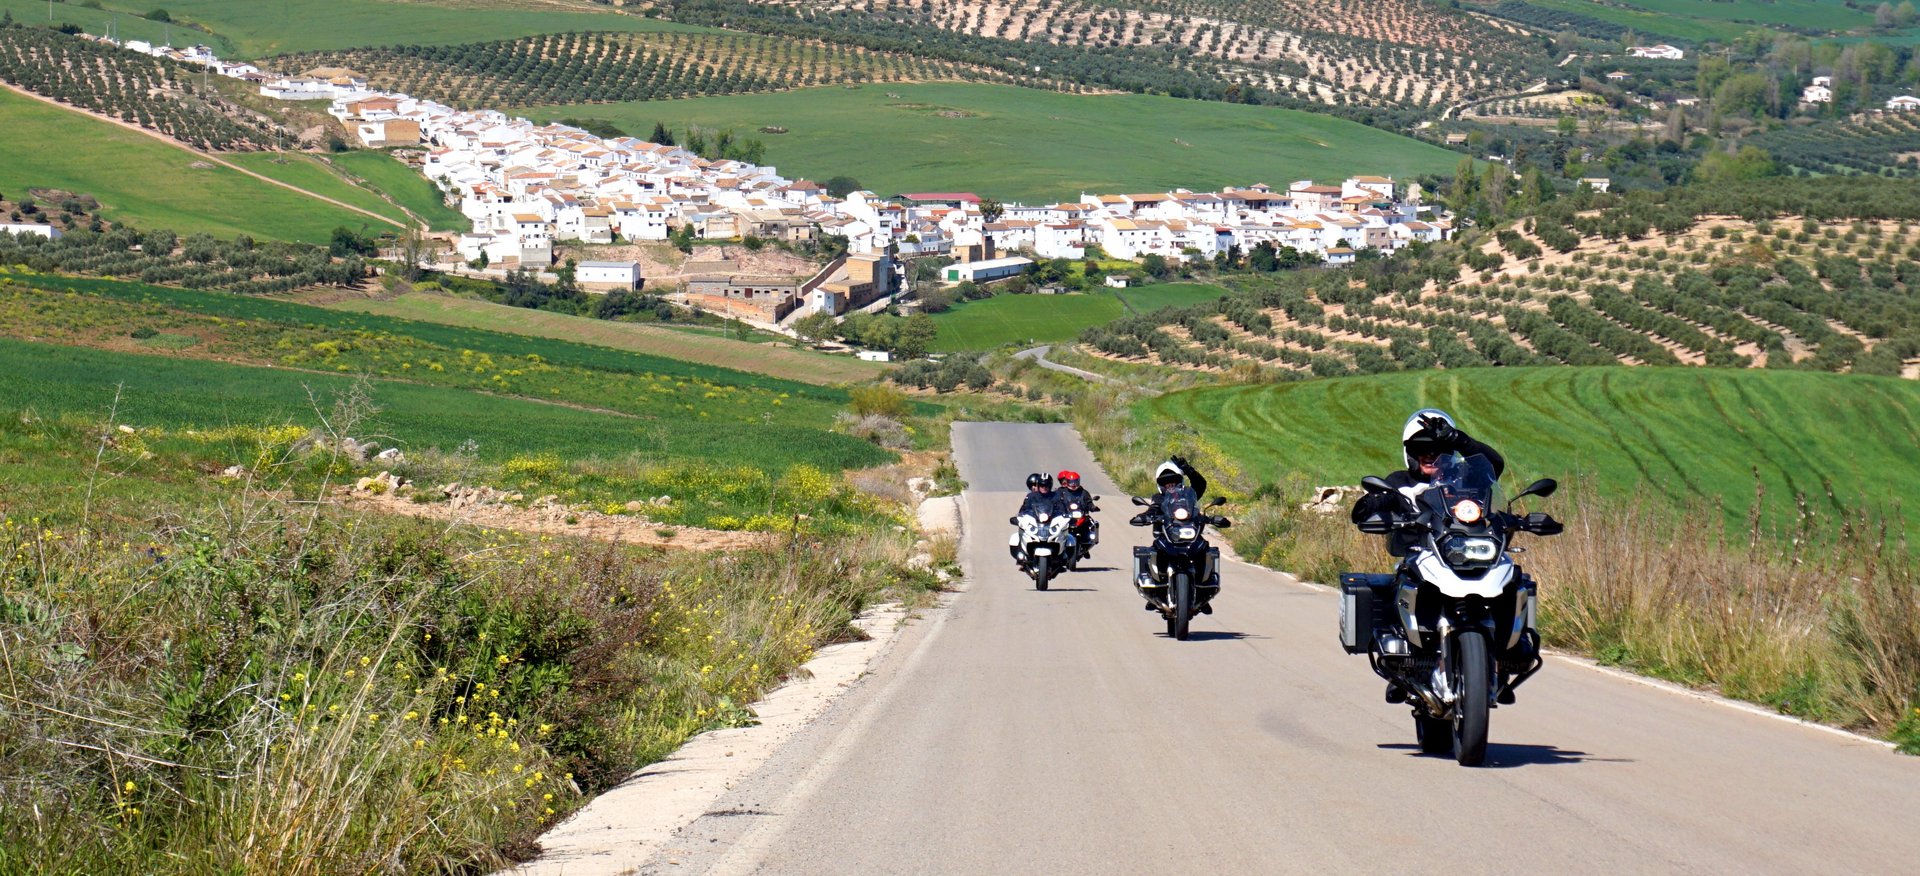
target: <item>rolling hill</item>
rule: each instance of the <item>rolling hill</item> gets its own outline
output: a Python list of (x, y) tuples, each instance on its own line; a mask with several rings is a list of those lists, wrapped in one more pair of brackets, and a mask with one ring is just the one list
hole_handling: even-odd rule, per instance
[(1723, 504), (1729, 523), (1744, 522), (1758, 486), (1763, 488), (1767, 520), (1778, 525), (1792, 521), (1795, 497), (1804, 497), (1814, 513), (1902, 507), (1909, 520), (1920, 520), (1920, 513), (1908, 499), (1920, 488), (1920, 474), (1907, 462), (1920, 438), (1920, 383), (1886, 378), (1789, 372), (1619, 367), (1475, 369), (1382, 375), (1259, 386), (1218, 387), (1179, 392), (1141, 402), (1135, 414), (1142, 421), (1176, 421), (1192, 427), (1264, 480), (1297, 478), (1317, 484), (1354, 484), (1365, 474), (1384, 474), (1403, 465), (1398, 453), (1399, 428), (1410, 411), (1433, 405), (1454, 413), (1465, 430), (1498, 448), (1508, 460), (1512, 485), (1543, 476), (1557, 477), (1569, 490), (1592, 489), (1619, 500), (1641, 495), (1675, 503)]
[[(584, 114), (609, 120), (642, 136), (659, 121), (679, 130), (691, 125), (761, 138), (767, 145), (767, 161), (786, 175), (822, 179), (847, 173), (877, 192), (968, 190), (1007, 200), (1043, 201), (1077, 197), (1083, 192), (1194, 190), (1305, 178), (1334, 179), (1357, 173), (1406, 175), (1451, 171), (1460, 155), (1415, 140), (1340, 119), (1299, 111), (1142, 95), (1075, 95), (990, 84), (932, 83), (810, 89), (783, 93), (527, 109), (536, 120)], [(785, 134), (757, 134), (761, 127), (785, 128)]]

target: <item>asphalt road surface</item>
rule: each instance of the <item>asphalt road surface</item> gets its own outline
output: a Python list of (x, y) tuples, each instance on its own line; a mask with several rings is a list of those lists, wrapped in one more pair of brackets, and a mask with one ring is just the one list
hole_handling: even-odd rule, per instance
[[(1229, 563), (1215, 614), (1196, 618), (1190, 642), (1170, 641), (1120, 571), (1143, 532), (1125, 525), (1131, 506), (1065, 426), (961, 424), (953, 429), (957, 461), (970, 489), (965, 498), (967, 590), (908, 630), (828, 714), (681, 835), (644, 872), (790, 873), (1549, 872), (1920, 873), (1920, 760), (1857, 739), (1731, 708), (1553, 659), (1519, 694), (1518, 704), (1494, 710), (1487, 766), (1475, 769), (1417, 753), (1407, 707), (1385, 704), (1382, 683), (1337, 644), (1335, 598), (1268, 571)], [(1105, 541), (1086, 571), (1063, 576), (1045, 593), (1015, 572), (1004, 545), (1026, 472), (1073, 467), (1102, 497)]]

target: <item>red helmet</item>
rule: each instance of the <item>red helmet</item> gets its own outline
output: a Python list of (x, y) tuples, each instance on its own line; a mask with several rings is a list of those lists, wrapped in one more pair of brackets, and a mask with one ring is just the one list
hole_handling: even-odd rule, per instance
[(1058, 473), (1058, 482), (1064, 488), (1073, 488), (1078, 486), (1081, 479), (1080, 473), (1070, 470), (1063, 470)]

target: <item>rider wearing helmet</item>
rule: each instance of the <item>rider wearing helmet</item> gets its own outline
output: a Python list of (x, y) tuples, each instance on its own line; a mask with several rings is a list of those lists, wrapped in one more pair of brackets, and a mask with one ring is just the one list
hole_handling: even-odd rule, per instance
[(1093, 500), (1093, 496), (1081, 486), (1081, 477), (1076, 471), (1064, 470), (1058, 473), (1059, 488), (1057, 493), (1065, 503), (1079, 503), (1083, 511), (1091, 513), (1099, 510)]
[[(1388, 475), (1385, 480), (1397, 493), (1363, 494), (1352, 510), (1352, 520), (1357, 523), (1375, 514), (1387, 512), (1408, 501), (1405, 497), (1405, 489), (1432, 482), (1438, 474), (1441, 457), (1450, 454), (1486, 456), (1497, 478), (1504, 472), (1504, 459), (1494, 448), (1471, 437), (1458, 428), (1451, 416), (1438, 408), (1424, 408), (1411, 415), (1403, 426), (1402, 443), (1406, 468)], [(1396, 533), (1389, 535), (1389, 554), (1403, 557), (1412, 546), (1411, 536)]]
[[(1068, 513), (1066, 502), (1061, 496), (1053, 491), (1054, 480), (1051, 475), (1037, 472), (1029, 474), (1026, 480), (1027, 492), (1016, 516), (1032, 515), (1037, 518), (1043, 514), (1050, 518)], [(1019, 531), (1009, 537), (1009, 551), (1018, 566), (1024, 570), (1025, 566)]]
[(1145, 521), (1164, 514), (1166, 505), (1175, 498), (1184, 494), (1195, 507), (1199, 507), (1199, 500), (1205, 493), (1207, 480), (1182, 457), (1174, 455), (1157, 467), (1155, 473), (1157, 492), (1154, 504), (1135, 518), (1135, 525), (1145, 525)]

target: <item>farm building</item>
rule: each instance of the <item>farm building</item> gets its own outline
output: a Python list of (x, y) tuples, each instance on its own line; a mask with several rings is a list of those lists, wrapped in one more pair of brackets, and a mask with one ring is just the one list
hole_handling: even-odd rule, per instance
[(595, 291), (634, 290), (640, 288), (643, 279), (640, 266), (637, 262), (587, 261), (576, 265), (576, 281), (584, 290)]
[(1108, 274), (1105, 279), (1105, 285), (1112, 288), (1128, 288), (1130, 285), (1130, 277), (1123, 274)]
[(979, 195), (968, 192), (922, 192), (920, 193), (901, 193), (894, 196), (896, 201), (917, 206), (943, 206), (960, 210), (965, 204), (979, 204), (983, 200)]
[(1677, 47), (1665, 44), (1650, 46), (1636, 46), (1629, 49), (1630, 54), (1634, 57), (1673, 60), (1683, 60), (1685, 55), (1683, 50)]
[(1886, 110), (1905, 111), (1920, 110), (1920, 98), (1912, 95), (1901, 95), (1889, 99), (1886, 104)]
[(945, 279), (950, 282), (972, 281), (983, 282), (1011, 277), (1022, 273), (1035, 262), (1030, 259), (1019, 257), (1007, 257), (954, 265), (945, 269)]
[(354, 133), (366, 148), (381, 148), (393, 146), (418, 145), (421, 141), (421, 127), (418, 121), (406, 119), (386, 119), (377, 121), (363, 121), (356, 124)]
[(63, 235), (61, 231), (49, 224), (38, 224), (0, 223), (0, 233), (7, 233), (19, 235), (34, 235), (56, 240), (61, 239)]

